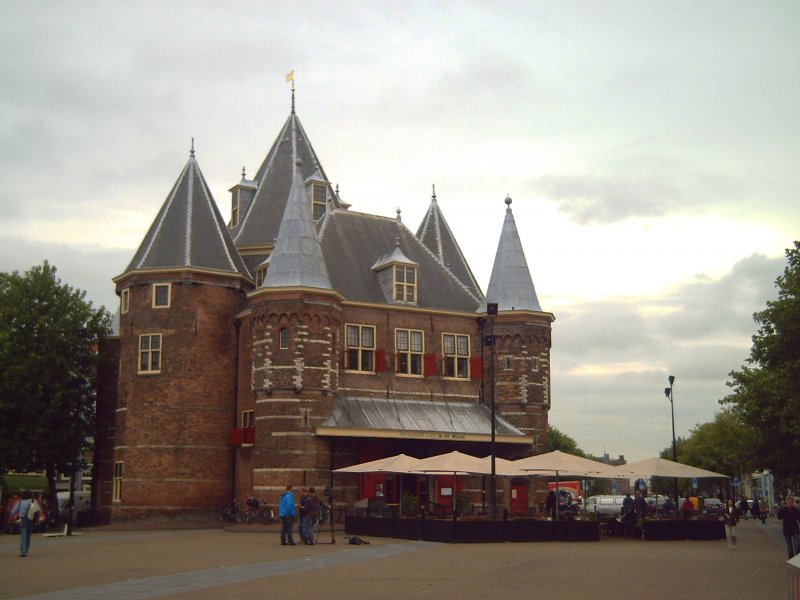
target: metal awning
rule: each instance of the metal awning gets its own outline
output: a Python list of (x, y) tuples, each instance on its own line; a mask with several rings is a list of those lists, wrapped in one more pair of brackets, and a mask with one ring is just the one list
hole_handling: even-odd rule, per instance
[[(357, 437), (407, 439), (422, 439), (444, 441), (491, 442), (491, 412), (488, 406), (473, 403), (457, 402), (380, 399), (366, 397), (336, 396), (333, 413), (326, 421), (316, 428), (315, 435), (329, 437)], [(496, 415), (495, 442), (510, 444), (532, 444), (531, 438), (500, 417)]]

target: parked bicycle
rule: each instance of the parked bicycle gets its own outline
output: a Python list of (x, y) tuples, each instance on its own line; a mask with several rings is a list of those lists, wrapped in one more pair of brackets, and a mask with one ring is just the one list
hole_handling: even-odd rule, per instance
[(259, 498), (252, 496), (246, 499), (244, 509), (239, 511), (236, 518), (238, 522), (245, 522), (249, 524), (256, 522), (260, 522), (264, 524), (268, 524), (272, 522), (274, 518), (274, 512), (270, 506)]
[(236, 520), (237, 516), (241, 509), (240, 507), (240, 503), (238, 499), (234, 499), (220, 509), (219, 518), (220, 522), (232, 522)]

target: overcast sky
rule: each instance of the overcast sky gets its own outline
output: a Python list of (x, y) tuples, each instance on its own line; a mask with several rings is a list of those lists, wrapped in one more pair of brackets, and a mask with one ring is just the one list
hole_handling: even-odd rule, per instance
[(784, 250), (800, 237), (800, 110), (800, 2), (713, 1), (389, 2), (93, 2), (0, 0), (0, 271), (25, 270), (48, 259), (66, 283), (85, 290), (95, 305), (118, 306), (111, 278), (124, 270), (186, 161), (194, 136), (198, 162), (225, 217), (231, 213), (228, 189), (240, 179), (242, 166), (253, 176), (290, 112), (290, 92), (283, 76), (295, 69), (298, 113), (327, 173), (354, 210), (392, 216), (399, 206), (405, 224), (416, 232), (435, 184), (440, 206), (485, 291), (509, 195), (542, 309), (554, 313), (551, 422), (588, 452), (637, 459), (652, 456), (671, 443), (670, 406), (662, 391), (673, 375), (677, 435), (713, 418), (729, 372), (743, 365), (755, 328), (751, 315), (776, 296), (774, 283), (785, 267)]

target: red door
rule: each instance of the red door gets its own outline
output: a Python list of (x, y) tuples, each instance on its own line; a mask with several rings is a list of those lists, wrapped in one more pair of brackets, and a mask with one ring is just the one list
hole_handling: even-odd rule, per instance
[(528, 511), (527, 482), (523, 479), (512, 479), (510, 486), (510, 512), (513, 514), (523, 514), (527, 515)]

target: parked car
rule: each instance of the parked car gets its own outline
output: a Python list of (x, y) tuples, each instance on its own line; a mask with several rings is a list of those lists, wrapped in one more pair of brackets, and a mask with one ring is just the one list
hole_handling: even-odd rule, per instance
[(616, 516), (620, 515), (622, 511), (622, 507), (625, 496), (621, 495), (598, 495), (587, 498), (585, 502), (585, 509), (587, 513), (592, 514)]
[(704, 501), (704, 514), (709, 515), (723, 515), (725, 511), (725, 504), (720, 500), (716, 498), (706, 498)]

